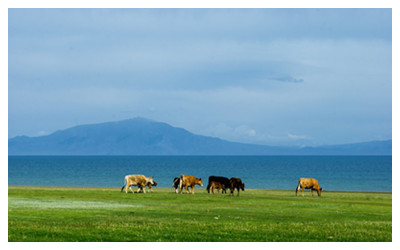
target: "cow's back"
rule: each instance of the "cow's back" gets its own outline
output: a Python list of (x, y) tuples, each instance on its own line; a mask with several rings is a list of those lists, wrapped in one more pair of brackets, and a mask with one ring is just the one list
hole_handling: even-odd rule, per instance
[(197, 184), (201, 186), (202, 186), (202, 182), (201, 178), (198, 178), (194, 176), (188, 175), (186, 175), (182, 174), (181, 176), (180, 174), (180, 179), (181, 179), (185, 186), (193, 186)]
[(227, 177), (217, 176), (209, 176), (209, 186), (211, 182), (218, 182), (222, 184), (226, 187), (229, 187), (230, 185), (230, 181)]
[(316, 179), (312, 178), (300, 178), (299, 181), (300, 185), (305, 188), (310, 188), (319, 189), (319, 183)]
[(240, 178), (236, 177), (232, 177), (230, 180), (230, 183), (234, 185), (234, 186), (242, 184), (242, 180)]
[(133, 185), (143, 186), (147, 185), (147, 180), (145, 176), (143, 175), (129, 175), (125, 177), (125, 178), (128, 184)]
[(185, 185), (189, 185), (189, 186), (193, 184), (193, 182), (194, 184), (197, 178), (193, 176), (189, 175), (183, 175), (183, 174), (179, 177), (181, 177), (181, 179)]

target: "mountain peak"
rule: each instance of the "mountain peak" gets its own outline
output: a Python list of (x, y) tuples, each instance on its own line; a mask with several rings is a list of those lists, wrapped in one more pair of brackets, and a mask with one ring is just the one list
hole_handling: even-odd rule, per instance
[[(126, 121), (142, 122), (153, 123), (159, 123), (155, 121), (150, 119), (138, 116), (139, 117), (135, 117), (130, 119), (125, 120)], [(124, 120), (121, 121), (122, 123)]]

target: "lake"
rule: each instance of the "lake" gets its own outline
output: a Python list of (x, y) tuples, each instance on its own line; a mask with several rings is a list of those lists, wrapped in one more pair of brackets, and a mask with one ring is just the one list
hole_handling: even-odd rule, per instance
[(50, 186), (93, 187), (123, 187), (124, 176), (128, 174), (142, 174), (146, 176), (153, 176), (159, 187), (171, 187), (173, 179), (181, 174), (193, 175), (203, 179), (204, 189), (208, 182), (208, 176), (212, 175), (229, 177), (240, 177), (245, 184), (246, 188), (253, 189), (284, 189), (295, 190), (299, 177), (312, 177), (318, 180), (323, 190), (352, 191), (392, 192), (392, 156), (387, 156), (8, 156), (8, 186)]

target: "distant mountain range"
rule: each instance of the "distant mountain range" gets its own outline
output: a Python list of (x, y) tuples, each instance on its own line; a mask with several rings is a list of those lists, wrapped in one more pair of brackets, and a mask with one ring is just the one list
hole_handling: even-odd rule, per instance
[(55, 132), (49, 135), (37, 137), (17, 136), (8, 140), (8, 155), (15, 155), (392, 155), (392, 140), (330, 146), (310, 147), (280, 147), (259, 145), (231, 142), (217, 138), (192, 134), (185, 129), (173, 127), (168, 124), (141, 118), (136, 118), (122, 121), (78, 126)]

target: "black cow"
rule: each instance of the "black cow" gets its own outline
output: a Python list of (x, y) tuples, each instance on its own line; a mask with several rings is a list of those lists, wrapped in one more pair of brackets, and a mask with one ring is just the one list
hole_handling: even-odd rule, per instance
[(233, 195), (235, 188), (236, 188), (238, 192), (238, 196), (239, 196), (240, 188), (243, 192), (245, 189), (245, 183), (243, 183), (241, 179), (236, 177), (232, 177), (230, 180), (230, 193), (231, 191), (230, 195)]

